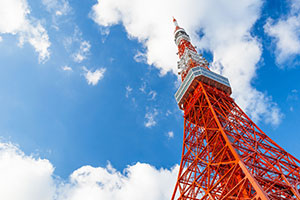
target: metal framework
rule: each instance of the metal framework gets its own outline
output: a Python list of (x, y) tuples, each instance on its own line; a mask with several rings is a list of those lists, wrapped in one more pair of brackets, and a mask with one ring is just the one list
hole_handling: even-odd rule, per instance
[[(184, 133), (182, 154), (178, 177), (172, 199), (185, 200), (222, 200), (226, 199), (263, 200), (300, 200), (300, 161), (284, 150), (267, 136), (240, 108), (230, 96), (231, 90), (228, 92), (216, 87), (209, 81), (204, 82), (203, 79), (196, 79), (186, 89), (184, 100), (178, 98), (179, 107), (184, 110)], [(190, 42), (188, 36), (183, 29), (179, 27), (174, 18), (175, 27), (175, 41), (178, 46), (180, 59), (184, 54), (186, 49), (196, 51)], [(186, 61), (190, 65), (184, 66), (180, 66), (183, 83), (190, 69), (198, 66), (208, 68), (207, 64), (204, 66), (196, 62), (190, 57), (190, 62)], [(186, 37), (179, 38), (178, 30)]]

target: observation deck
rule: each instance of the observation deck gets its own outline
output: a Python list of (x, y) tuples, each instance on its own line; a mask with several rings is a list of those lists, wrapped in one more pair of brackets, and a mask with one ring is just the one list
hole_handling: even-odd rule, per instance
[(184, 106), (183, 108), (185, 102), (189, 96), (189, 94), (193, 93), (196, 87), (197, 87), (198, 81), (202, 82), (218, 89), (228, 94), (229, 95), (232, 93), (230, 84), (228, 79), (225, 77), (211, 71), (202, 67), (195, 67), (190, 69), (186, 77), (179, 88), (175, 94), (175, 98), (178, 104), (180, 109), (184, 109)]

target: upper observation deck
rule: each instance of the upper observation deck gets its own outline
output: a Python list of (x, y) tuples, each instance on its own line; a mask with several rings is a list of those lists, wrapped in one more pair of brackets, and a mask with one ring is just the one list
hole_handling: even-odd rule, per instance
[(184, 104), (187, 99), (189, 96), (189, 94), (193, 94), (194, 91), (198, 84), (198, 81), (202, 82), (218, 89), (228, 94), (229, 95), (232, 93), (231, 88), (229, 81), (226, 77), (220, 75), (205, 68), (201, 67), (195, 67), (190, 69), (186, 77), (179, 88), (175, 94), (175, 98), (180, 108), (180, 109), (184, 109)]

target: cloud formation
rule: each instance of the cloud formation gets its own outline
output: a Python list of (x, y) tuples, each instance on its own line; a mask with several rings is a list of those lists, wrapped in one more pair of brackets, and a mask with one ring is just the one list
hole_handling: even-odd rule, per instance
[(165, 200), (170, 199), (172, 192), (174, 183), (176, 182), (176, 174), (178, 171), (178, 167), (168, 170), (162, 169), (158, 170), (148, 164), (138, 163), (132, 166), (129, 166), (121, 173), (117, 171), (109, 165), (105, 168), (100, 167), (96, 168), (89, 166), (85, 166), (73, 172), (70, 178), (70, 183), (65, 186), (61, 195), (66, 199), (75, 200), (87, 199), (94, 200), (92, 199), (111, 200)]
[(146, 52), (138, 52), (134, 59), (139, 62), (146, 60), (149, 65), (153, 65), (159, 69), (162, 75), (170, 71), (177, 75), (176, 61), (178, 60), (176, 53), (176, 47), (174, 43), (173, 32), (174, 28), (170, 18), (174, 15), (191, 36), (193, 44), (213, 54), (212, 70), (222, 74), (230, 79), (233, 90), (233, 96), (241, 107), (256, 121), (262, 120), (274, 124), (278, 124), (281, 119), (281, 114), (276, 104), (272, 102), (272, 99), (254, 88), (251, 83), (256, 75), (257, 65), (261, 57), (262, 49), (260, 42), (250, 32), (254, 24), (260, 16), (262, 0), (229, 1), (211, 0), (202, 1), (192, 0), (181, 1), (177, 0), (168, 0), (164, 1), (156, 0), (148, 0), (144, 1), (136, 0), (123, 1), (113, 0), (98, 0), (98, 3), (93, 6), (90, 16), (99, 26), (107, 28), (116, 24), (123, 24), (130, 38), (137, 39), (143, 46)]
[(72, 58), (74, 62), (80, 63), (85, 60), (87, 59), (90, 54), (90, 50), (91, 46), (90, 42), (84, 39), (81, 31), (77, 25), (75, 25), (74, 28), (74, 32), (72, 36), (65, 37), (63, 41), (64, 46), (68, 53), (69, 52), (71, 54), (71, 58)]
[(105, 68), (96, 69), (94, 72), (91, 70), (89, 70), (85, 67), (83, 67), (84, 73), (84, 75), (89, 85), (90, 85), (90, 84), (94, 86), (98, 84), (99, 80), (101, 80), (104, 76), (104, 74), (106, 70)]
[[(42, 4), (44, 5), (46, 9), (52, 16), (51, 19), (52, 17), (51, 27), (52, 27), (57, 30), (61, 29), (60, 28), (61, 22), (67, 22), (63, 20), (64, 15), (65, 16), (67, 16), (71, 13), (72, 9), (70, 5), (69, 4), (68, 0), (42, 0)], [(68, 23), (70, 22), (67, 19)]]
[(52, 176), (53, 174), (54, 168), (48, 160), (39, 158), (37, 159), (31, 156), (27, 156), (14, 145), (7, 143), (0, 143), (0, 184), (1, 190), (0, 195), (0, 199), (13, 200), (39, 200), (43, 199), (46, 200), (50, 200), (54, 199), (55, 189), (55, 182)]
[(275, 42), (276, 46), (276, 51), (275, 49), (276, 56), (276, 60), (278, 64), (284, 64), (282, 63), (291, 58), (291, 56), (300, 55), (300, 2), (297, 0), (291, 0), (291, 9), (288, 15), (283, 17), (277, 21), (272, 20), (270, 17), (264, 27), (265, 32), (270, 36), (273, 37), (273, 41)]
[(42, 2), (46, 7), (47, 11), (53, 13), (57, 16), (66, 15), (71, 11), (71, 8), (68, 1), (66, 0), (42, 0)]
[(174, 132), (173, 131), (169, 131), (168, 133), (167, 131), (167, 135), (169, 139), (175, 138), (174, 137)]
[(148, 94), (149, 98), (150, 96), (149, 100), (155, 100), (156, 96), (157, 96), (157, 92), (153, 90), (151, 90)]
[(64, 71), (72, 71), (74, 70), (70, 67), (66, 65), (60, 68)]
[(145, 121), (144, 123), (145, 127), (150, 128), (156, 125), (157, 123), (156, 119), (154, 118), (156, 118), (158, 114), (158, 110), (156, 109), (151, 110), (153, 111), (148, 111), (145, 115)]
[(80, 44), (79, 50), (74, 54), (73, 53), (73, 57), (74, 61), (79, 63), (86, 59), (88, 54), (89, 54), (91, 46), (89, 42), (87, 41), (82, 41)]
[(126, 92), (125, 97), (128, 98), (129, 98), (129, 96), (131, 93), (133, 89), (128, 85), (129, 86), (126, 86), (125, 90), (126, 88)]
[(49, 48), (51, 44), (49, 40), (49, 37), (46, 30), (42, 25), (40, 21), (30, 17), (30, 10), (28, 4), (26, 0), (11, 0), (7, 1), (0, 1), (0, 34), (11, 34), (19, 36), (19, 46), (21, 46), (26, 42), (32, 45), (39, 56), (39, 62), (44, 62), (48, 60), (50, 56)]
[(62, 180), (53, 174), (54, 168), (48, 160), (25, 155), (17, 146), (7, 143), (0, 143), (0, 184), (1, 190), (0, 195), (0, 199), (11, 200), (78, 200), (86, 199), (89, 200), (138, 200), (142, 199), (147, 200), (169, 200), (176, 180), (179, 166), (169, 169), (157, 169), (149, 164), (139, 163), (129, 166), (122, 172), (115, 170), (110, 164), (103, 168), (101, 167), (84, 166), (74, 171), (70, 176), (68, 180)]

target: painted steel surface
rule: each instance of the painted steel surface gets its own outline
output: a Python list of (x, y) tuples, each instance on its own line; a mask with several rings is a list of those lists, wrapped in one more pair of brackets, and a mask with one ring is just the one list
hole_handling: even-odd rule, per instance
[[(181, 75), (183, 83), (176, 94), (176, 99), (184, 111), (184, 126), (183, 145), (179, 172), (174, 191), (171, 199), (186, 200), (227, 200), (232, 199), (239, 200), (300, 200), (300, 161), (278, 145), (263, 132), (242, 110), (230, 96), (231, 91), (229, 92), (211, 83), (194, 77), (205, 77), (209, 80), (213, 80), (222, 85), (230, 88), (229, 82), (219, 76), (213, 76), (209, 70), (207, 65), (199, 65), (191, 59), (191, 63), (187, 60), (181, 62), (190, 63), (182, 69)], [(180, 60), (183, 56), (186, 49), (197, 53), (195, 49), (188, 40), (181, 39), (178, 43), (178, 53)], [(181, 29), (174, 18), (176, 30)]]
[(194, 67), (189, 71), (186, 77), (175, 94), (175, 98), (180, 108), (183, 109), (183, 105), (185, 101), (188, 97), (190, 93), (192, 93), (194, 89), (193, 85), (196, 85), (192, 83), (196, 81), (198, 81), (197, 80), (215, 87), (218, 89), (227, 93), (230, 95), (231, 93), (231, 89), (230, 84), (227, 78), (206, 69), (207, 68), (199, 67)]

